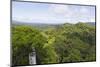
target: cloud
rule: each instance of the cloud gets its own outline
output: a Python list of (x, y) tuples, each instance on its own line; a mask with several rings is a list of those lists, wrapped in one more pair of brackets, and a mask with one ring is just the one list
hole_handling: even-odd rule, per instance
[(95, 22), (95, 18), (91, 18), (90, 21), (91, 22)]
[(49, 6), (51, 7), (49, 8), (51, 12), (55, 13), (53, 14), (63, 15), (68, 13), (69, 12), (69, 8), (68, 5), (59, 5), (55, 4), (57, 5), (53, 4)]
[(80, 10), (80, 12), (85, 14), (88, 13), (88, 9), (85, 7), (81, 7)]

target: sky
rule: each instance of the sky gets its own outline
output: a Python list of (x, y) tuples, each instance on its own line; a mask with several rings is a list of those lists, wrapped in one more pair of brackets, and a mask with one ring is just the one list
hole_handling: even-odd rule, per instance
[(55, 4), (40, 3), (26, 2), (19, 2), (13, 1), (12, 4), (12, 20), (17, 21), (19, 21), (27, 23), (41, 23), (58, 24), (67, 23), (71, 23), (75, 24), (73, 23), (84, 22), (95, 22), (95, 6), (89, 6), (71, 5)]

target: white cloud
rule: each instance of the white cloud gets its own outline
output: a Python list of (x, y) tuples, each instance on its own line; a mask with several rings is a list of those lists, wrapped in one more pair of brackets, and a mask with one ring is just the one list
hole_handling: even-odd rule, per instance
[(88, 10), (84, 7), (83, 7), (79, 10), (84, 13), (88, 12)]
[(59, 14), (62, 15), (63, 15), (69, 12), (69, 8), (68, 5), (59, 5), (55, 4), (57, 5), (53, 4), (49, 6), (51, 7), (49, 8), (51, 12), (52, 12), (59, 15)]

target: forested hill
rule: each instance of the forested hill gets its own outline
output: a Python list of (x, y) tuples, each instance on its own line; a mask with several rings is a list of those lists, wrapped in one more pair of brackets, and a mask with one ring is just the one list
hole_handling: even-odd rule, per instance
[(95, 26), (90, 24), (84, 23), (80, 23), (74, 24), (64, 23), (66, 24), (56, 25), (44, 25), (43, 28), (44, 26), (43, 31), (41, 27), (43, 25), (36, 26), (38, 25), (34, 26), (35, 25), (31, 26), (26, 24), (18, 25), (13, 25), (12, 28), (12, 41), (13, 61), (13, 65), (28, 65), (29, 63), (28, 57), (30, 52), (32, 51), (32, 47), (34, 47), (36, 51), (36, 58), (37, 64), (44, 64), (61, 63), (72, 62), (89, 61), (95, 61), (96, 59), (96, 43), (95, 38), (96, 40)]
[[(55, 24), (51, 23), (53, 24), (45, 23), (41, 23), (37, 22), (31, 23), (33, 22), (27, 22), (15, 21), (13, 19), (12, 24), (12, 26), (20, 25), (29, 26), (40, 28), (44, 28), (51, 27), (49, 28), (54, 27), (56, 27), (61, 26), (66, 24), (67, 25), (75, 25), (68, 22), (60, 24)], [(80, 23), (83, 23), (88, 25), (95, 26), (95, 22), (84, 22), (86, 23), (82, 22), (78, 22)], [(77, 22), (76, 24), (78, 24)]]

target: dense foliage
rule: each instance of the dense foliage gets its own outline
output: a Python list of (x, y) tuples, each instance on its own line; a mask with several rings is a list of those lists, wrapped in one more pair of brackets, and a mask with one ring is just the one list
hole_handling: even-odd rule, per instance
[(45, 27), (44, 25), (43, 30), (41, 27), (37, 26), (38, 27), (23, 25), (16, 25), (12, 26), (12, 57), (12, 64), (15, 65), (28, 65), (29, 63), (29, 53), (32, 52), (32, 48), (34, 47), (36, 51), (36, 58), (37, 64), (44, 64), (61, 63), (72, 62), (89, 61), (95, 61), (96, 59), (96, 52), (95, 35), (95, 26), (89, 25), (85, 23), (69, 24), (65, 24)]

